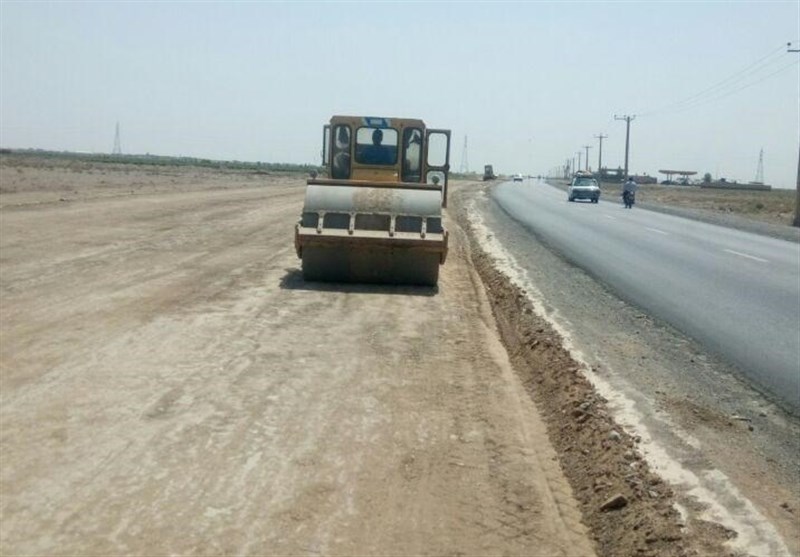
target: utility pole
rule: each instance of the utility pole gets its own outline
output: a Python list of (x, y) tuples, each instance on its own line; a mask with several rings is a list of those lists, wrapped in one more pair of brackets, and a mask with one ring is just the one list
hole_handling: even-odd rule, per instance
[(597, 173), (598, 175), (598, 181), (602, 182), (601, 181), (602, 177), (602, 145), (603, 139), (609, 136), (601, 134), (594, 137), (599, 139), (599, 153)]
[(468, 151), (468, 136), (465, 135), (464, 140), (460, 170), (459, 168), (460, 173), (465, 174), (469, 173), (469, 169), (467, 155)]
[(796, 182), (796, 194), (795, 213), (793, 221), (792, 226), (796, 227), (800, 227), (800, 151), (798, 157), (798, 166)]
[(763, 156), (763, 147), (760, 151), (756, 174), (754, 181), (757, 184), (764, 184)]
[[(793, 222), (793, 227), (800, 227), (800, 152), (799, 150), (798, 159), (798, 166), (796, 186), (796, 195), (795, 214)], [(791, 49), (791, 41), (787, 45), (787, 52), (792, 53), (800, 53), (800, 49)]]
[(588, 150), (592, 147), (587, 145), (588, 146), (584, 146), (585, 151), (586, 150), (585, 169), (587, 172), (589, 169), (589, 155)]
[(114, 155), (121, 155), (122, 153), (121, 147), (120, 132), (119, 122), (117, 122), (116, 125), (114, 145), (112, 153)]
[(631, 116), (627, 115), (621, 117), (617, 117), (615, 114), (614, 119), (617, 120), (626, 120), (626, 132), (625, 155), (625, 159), (624, 178), (627, 179), (628, 177), (629, 167), (628, 163), (629, 159), (629, 146), (630, 126), (630, 122), (635, 119), (635, 115)]
[(578, 170), (580, 170), (582, 165), (582, 161), (581, 163), (582, 157), (582, 153), (583, 152), (579, 151), (575, 153), (578, 155), (578, 164), (576, 168)]

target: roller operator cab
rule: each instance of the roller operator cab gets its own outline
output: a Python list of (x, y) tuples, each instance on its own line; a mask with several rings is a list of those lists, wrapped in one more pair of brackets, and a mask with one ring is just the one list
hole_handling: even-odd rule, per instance
[(430, 129), (419, 119), (351, 116), (333, 116), (323, 132), (323, 162), (328, 176), (308, 178), (303, 212), (295, 230), (295, 248), (301, 260), (304, 279), (308, 281), (436, 285), (440, 266), (447, 258), (448, 234), (442, 223), (442, 208), (447, 205), (450, 130)]

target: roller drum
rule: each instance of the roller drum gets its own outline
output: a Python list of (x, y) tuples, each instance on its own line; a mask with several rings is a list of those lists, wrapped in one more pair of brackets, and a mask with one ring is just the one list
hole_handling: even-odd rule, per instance
[(309, 281), (428, 285), (437, 285), (440, 264), (445, 260), (447, 249), (447, 233), (442, 226), (441, 190), (437, 188), (407, 187), (394, 187), (381, 184), (369, 185), (331, 185), (309, 184), (307, 187), (303, 215), (296, 231), (296, 247), (302, 262), (304, 279)]

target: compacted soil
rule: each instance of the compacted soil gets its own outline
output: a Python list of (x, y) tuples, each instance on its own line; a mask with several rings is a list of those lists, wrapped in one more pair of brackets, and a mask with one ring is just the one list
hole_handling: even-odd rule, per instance
[(462, 214), (447, 213), (451, 249), (437, 289), (304, 283), (293, 247), (293, 227), (303, 205), (303, 177), (210, 169), (100, 164), (3, 155), (0, 166), (0, 554), (59, 554), (508, 555), (726, 555), (725, 540), (736, 534), (715, 524), (685, 518), (676, 510), (671, 487), (649, 470), (636, 451), (636, 440), (619, 428), (557, 336), (472, 242)]

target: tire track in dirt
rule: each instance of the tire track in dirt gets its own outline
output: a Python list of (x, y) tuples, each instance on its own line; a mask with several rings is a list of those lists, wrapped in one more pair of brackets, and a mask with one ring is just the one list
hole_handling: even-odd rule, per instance
[[(293, 226), (303, 205), (300, 180), (292, 196), (285, 189), (140, 195), (81, 203), (4, 210), (4, 241), (13, 246), (0, 287), (16, 318), (0, 316), (3, 336), (13, 340), (11, 351), (0, 354), (4, 374), (18, 376), (14, 386), (3, 390), (0, 547), (4, 553), (145, 554), (529, 554), (535, 550), (552, 556), (593, 553), (560, 469), (547, 455), (553, 452), (532, 402), (524, 394), (500, 343), (461, 236), (454, 236), (452, 254), (442, 273), (439, 290), (304, 283), (292, 245)], [(239, 212), (225, 200), (241, 199)], [(40, 269), (50, 278), (36, 282)]]

